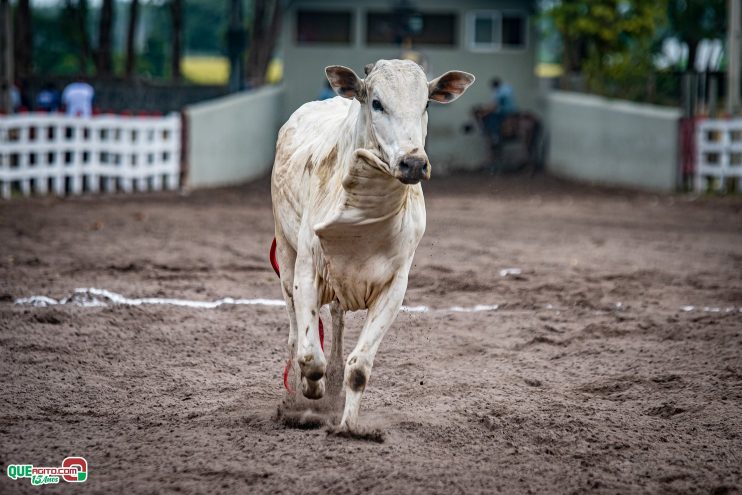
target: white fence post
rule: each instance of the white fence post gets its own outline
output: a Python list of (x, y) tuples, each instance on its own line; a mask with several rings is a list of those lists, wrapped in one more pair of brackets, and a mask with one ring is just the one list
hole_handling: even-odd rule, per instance
[(54, 114), (33, 113), (5, 116), (0, 116), (0, 197), (9, 199), (15, 186), (24, 195), (48, 193), (50, 184), (54, 193), (61, 196), (66, 194), (97, 193), (102, 181), (105, 192), (112, 192), (119, 188), (125, 192), (161, 189), (164, 183), (170, 190), (179, 187), (181, 147), (180, 118), (177, 113), (161, 117), (139, 117), (108, 115), (80, 118)]
[(710, 186), (717, 191), (726, 191), (728, 181), (736, 181), (736, 191), (740, 194), (742, 187), (742, 119), (723, 120), (719, 119), (707, 119), (699, 122), (696, 132), (696, 149), (697, 149), (694, 186), (697, 192), (703, 192)]

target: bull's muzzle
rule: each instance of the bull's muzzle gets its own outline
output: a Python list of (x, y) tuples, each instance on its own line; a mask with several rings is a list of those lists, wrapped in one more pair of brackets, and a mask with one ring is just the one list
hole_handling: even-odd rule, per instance
[(406, 155), (401, 159), (394, 176), (404, 184), (416, 184), (422, 180), (426, 180), (430, 178), (430, 170), (431, 168), (426, 157), (417, 155)]

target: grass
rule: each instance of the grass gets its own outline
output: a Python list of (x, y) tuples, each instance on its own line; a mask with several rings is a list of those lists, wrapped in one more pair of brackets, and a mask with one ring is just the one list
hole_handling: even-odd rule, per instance
[(229, 62), (226, 57), (216, 56), (187, 56), (182, 59), (181, 65), (181, 69), (185, 78), (196, 84), (226, 84), (229, 76)]
[[(227, 84), (230, 70), (229, 61), (226, 57), (210, 55), (201, 55), (197, 56), (185, 56), (182, 60), (181, 65), (181, 69), (185, 78), (196, 84)], [(276, 83), (282, 79), (283, 71), (282, 61), (274, 58), (270, 63), (267, 70), (266, 78), (268, 83)]]

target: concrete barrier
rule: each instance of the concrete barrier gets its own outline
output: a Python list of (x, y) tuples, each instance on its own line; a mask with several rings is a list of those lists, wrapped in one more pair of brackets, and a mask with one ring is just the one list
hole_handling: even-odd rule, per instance
[(582, 94), (554, 91), (547, 96), (547, 118), (551, 144), (550, 149), (549, 170), (558, 175), (585, 181), (659, 191), (674, 191), (678, 182), (678, 123), (681, 113), (679, 109), (640, 104)]
[(187, 157), (188, 169), (186, 182), (189, 187), (212, 187), (233, 184), (250, 180), (267, 173), (273, 162), (277, 133), (281, 123), (284, 88), (280, 86), (272, 86), (234, 95), (186, 107), (188, 131)]

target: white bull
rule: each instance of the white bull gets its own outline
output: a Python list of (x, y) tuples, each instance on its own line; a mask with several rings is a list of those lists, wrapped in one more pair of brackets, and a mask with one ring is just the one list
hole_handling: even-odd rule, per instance
[[(351, 430), (357, 425), (361, 397), (369, 379), (376, 351), (402, 305), (413, 256), (426, 227), (426, 212), (420, 180), (430, 178), (431, 168), (424, 150), (427, 128), (427, 101), (450, 102), (459, 97), (474, 80), (474, 75), (452, 70), (428, 83), (422, 68), (410, 61), (382, 60), (366, 67), (367, 78), (361, 79), (349, 68), (331, 65), (324, 70), (338, 98), (305, 104), (294, 113), (279, 132), (272, 178), (272, 196), (276, 243), (282, 290), (290, 318), (289, 357), (294, 369), (292, 380), (310, 400), (324, 396), (326, 375), (343, 376), (346, 398), (340, 429)], [(343, 366), (342, 341), (344, 312), (367, 309), (367, 317), (356, 346)], [(319, 308), (329, 303), (333, 322), (333, 347), (328, 364), (319, 341)], [(332, 393), (341, 391), (339, 381)]]

